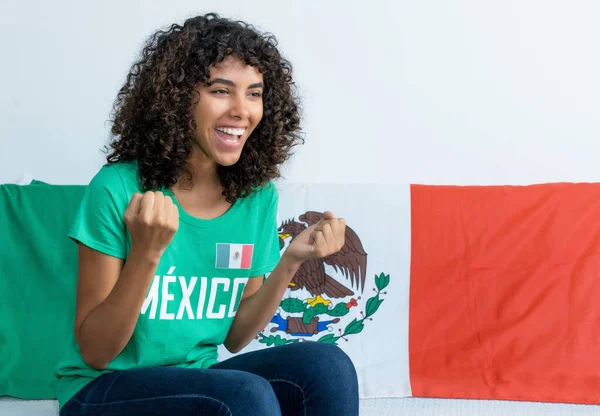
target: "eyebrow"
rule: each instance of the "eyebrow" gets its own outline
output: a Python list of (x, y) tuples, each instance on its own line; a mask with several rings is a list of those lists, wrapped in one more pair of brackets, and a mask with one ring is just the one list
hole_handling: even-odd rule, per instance
[[(215, 84), (223, 84), (228, 86), (235, 87), (236, 85), (235, 83), (229, 80), (221, 78), (216, 78), (213, 80), (208, 82), (206, 85), (211, 86)], [(258, 82), (260, 83), (255, 83), (248, 86), (248, 89), (263, 88), (264, 86), (262, 82)]]

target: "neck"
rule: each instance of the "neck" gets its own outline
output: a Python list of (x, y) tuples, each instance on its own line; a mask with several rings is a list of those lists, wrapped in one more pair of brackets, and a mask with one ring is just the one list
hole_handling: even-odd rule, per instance
[(223, 207), (229, 207), (222, 194), (223, 187), (217, 174), (217, 164), (211, 160), (198, 148), (194, 148), (187, 162), (190, 166), (191, 177), (183, 177), (178, 181), (173, 190), (182, 205), (191, 212), (196, 212), (198, 217), (211, 218), (214, 214), (214, 209), (218, 213)]
[(206, 156), (201, 150), (196, 147), (194, 147), (187, 161), (190, 166), (191, 164), (191, 183), (185, 185), (195, 190), (197, 188), (205, 189), (216, 188), (222, 188), (217, 173), (217, 164)]
[(191, 178), (185, 177), (181, 178), (172, 189), (181, 206), (190, 214), (199, 218), (206, 219), (212, 219), (224, 214), (231, 206), (222, 195), (223, 187), (220, 182), (217, 173), (217, 164), (209, 159), (200, 149), (194, 149), (188, 160), (191, 170)]

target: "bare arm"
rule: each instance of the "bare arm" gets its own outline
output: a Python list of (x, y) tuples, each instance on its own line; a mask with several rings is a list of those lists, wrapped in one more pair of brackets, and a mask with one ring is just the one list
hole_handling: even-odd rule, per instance
[(230, 352), (235, 353), (239, 351), (249, 343), (260, 331), (264, 329), (273, 316), (290, 282), (301, 264), (284, 254), (278, 264), (264, 284), (262, 284), (262, 276), (250, 279), (246, 287), (235, 317), (224, 344)]
[(131, 252), (123, 268), (123, 260), (109, 256), (81, 244), (79, 244), (79, 266), (77, 292), (77, 306), (75, 324), (75, 337), (80, 347), (81, 354), (85, 362), (92, 367), (102, 369), (123, 350), (133, 333), (142, 305), (158, 264), (158, 259), (150, 258), (142, 252)]
[(82, 244), (79, 245), (79, 258), (75, 325), (74, 332), (83, 360), (92, 368), (103, 369), (123, 350), (129, 341), (134, 330), (144, 300), (163, 252), (171, 240), (178, 227), (178, 213), (170, 198), (166, 198), (160, 193), (147, 192), (143, 196), (139, 194), (134, 195), (125, 213), (125, 219), (132, 238), (132, 246), (126, 261), (100, 253)]
[(248, 344), (269, 322), (277, 309), (286, 289), (302, 263), (310, 258), (322, 258), (337, 252), (342, 248), (345, 242), (345, 219), (335, 219), (331, 212), (326, 212), (324, 218), (318, 223), (308, 228), (295, 238), (282, 256), (280, 261), (265, 283), (261, 285), (262, 278), (254, 278), (249, 281), (224, 345), (232, 353), (238, 352)]

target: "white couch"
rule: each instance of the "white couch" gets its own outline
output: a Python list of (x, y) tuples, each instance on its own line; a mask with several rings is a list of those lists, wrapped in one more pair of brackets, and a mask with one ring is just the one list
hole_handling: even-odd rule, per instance
[[(361, 399), (360, 416), (407, 416), (411, 415), (428, 416), (435, 416), (442, 415), (447, 416), (525, 416), (584, 416), (600, 415), (600, 406), (522, 402), (475, 400), (441, 399), (407, 398), (396, 399), (382, 398), (375, 399)], [(53, 400), (42, 400), (34, 401), (0, 397), (0, 416), (56, 416), (58, 412), (58, 403)]]

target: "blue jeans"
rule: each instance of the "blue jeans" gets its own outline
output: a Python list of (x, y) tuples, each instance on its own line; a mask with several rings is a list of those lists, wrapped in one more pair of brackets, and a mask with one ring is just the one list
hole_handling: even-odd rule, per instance
[(165, 367), (155, 367), (134, 369), (109, 373), (94, 379), (65, 404), (59, 416), (104, 416), (169, 415), (270, 416), (285, 415), (328, 416), (358, 416), (359, 403), (357, 375), (351, 360), (341, 349), (334, 345), (312, 342), (302, 342), (264, 349), (235, 356), (206, 369), (196, 369)]

